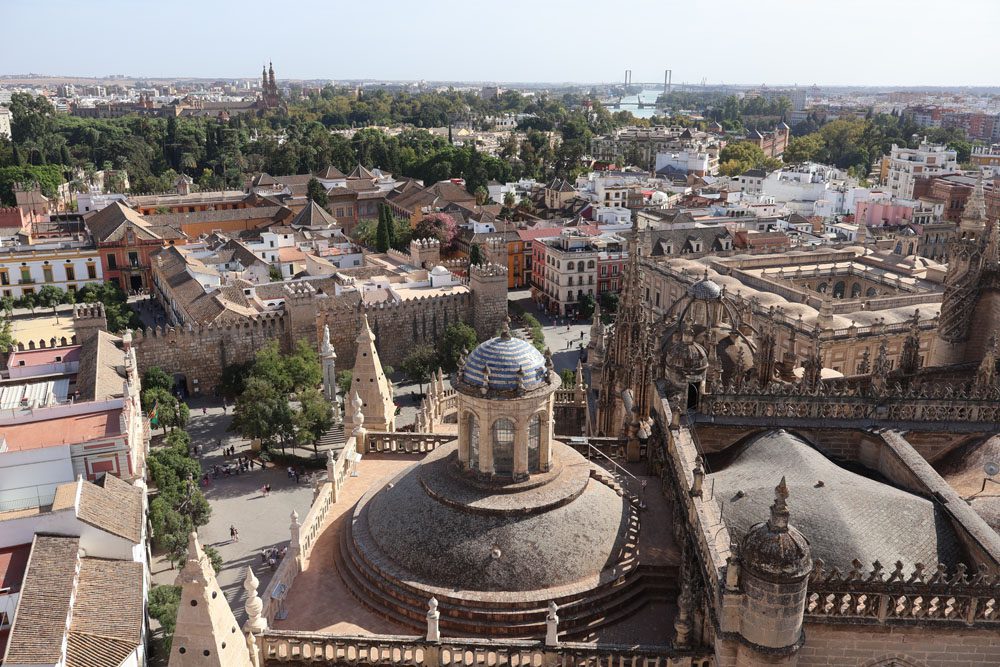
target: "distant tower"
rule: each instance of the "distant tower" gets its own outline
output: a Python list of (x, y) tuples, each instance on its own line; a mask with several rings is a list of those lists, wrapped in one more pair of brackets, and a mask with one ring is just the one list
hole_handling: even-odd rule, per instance
[(175, 583), (182, 587), (169, 661), (170, 667), (200, 666), (209, 667), (251, 667), (251, 661), (246, 639), (240, 630), (232, 611), (218, 584), (211, 563), (198, 542), (197, 534), (193, 532), (189, 535), (187, 559)]
[(363, 315), (361, 329), (356, 339), (357, 349), (353, 374), (353, 387), (362, 400), (362, 409), (364, 416), (364, 427), (370, 431), (395, 431), (395, 405), (393, 401), (392, 385), (385, 375), (375, 344), (376, 337), (369, 326), (367, 315)]
[(264, 93), (266, 93), (268, 88), (268, 77), (267, 70), (266, 66), (263, 66), (262, 69), (261, 88)]
[(276, 95), (277, 93), (277, 89), (274, 69), (273, 64), (269, 62), (269, 93)]

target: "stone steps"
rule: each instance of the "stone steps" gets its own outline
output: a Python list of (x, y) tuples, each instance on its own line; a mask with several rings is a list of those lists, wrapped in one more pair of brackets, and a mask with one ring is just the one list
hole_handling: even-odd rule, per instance
[[(631, 569), (625, 578), (571, 599), (557, 600), (560, 605), (560, 629), (568, 635), (584, 636), (605, 625), (625, 618), (653, 599), (671, 599), (670, 588), (676, 589), (676, 573), (663, 568), (660, 572), (640, 567)], [(354, 548), (350, 529), (344, 529), (335, 558), (338, 570), (352, 596), (372, 611), (402, 626), (421, 632), (425, 629), (428, 594), (408, 584), (390, 579)], [(519, 637), (544, 635), (547, 605), (499, 608), (477, 608), (475, 604), (442, 595), (438, 599), (442, 630), (456, 636), (479, 635)]]

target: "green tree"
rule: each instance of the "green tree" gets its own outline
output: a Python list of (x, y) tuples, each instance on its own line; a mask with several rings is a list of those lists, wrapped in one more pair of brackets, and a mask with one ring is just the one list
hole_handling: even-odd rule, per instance
[(561, 384), (563, 389), (570, 389), (574, 387), (576, 382), (575, 373), (572, 369), (567, 368), (560, 371)]
[(293, 416), (296, 443), (303, 446), (315, 444), (330, 428), (333, 422), (333, 410), (331, 404), (320, 391), (314, 388), (310, 388), (299, 392), (297, 396), (299, 407)]
[(780, 166), (780, 162), (766, 156), (760, 147), (749, 141), (739, 141), (728, 144), (720, 152), (720, 172), (725, 175), (732, 176), (741, 174), (748, 170), (756, 168), (770, 170)]
[(470, 247), (469, 261), (471, 265), (480, 265), (484, 264), (485, 260), (480, 244), (474, 242)]
[(148, 412), (152, 412), (155, 406), (154, 426), (161, 426), (166, 434), (167, 429), (183, 429), (187, 424), (190, 414), (187, 404), (174, 397), (168, 390), (160, 388), (143, 390), (141, 397), (143, 408)]
[(375, 240), (375, 247), (378, 252), (383, 253), (387, 251), (390, 247), (390, 227), (384, 217), (381, 214), (377, 224)]
[(420, 393), (423, 393), (422, 385), (428, 381), (437, 361), (437, 354), (432, 346), (424, 344), (414, 346), (409, 353), (403, 360), (401, 366), (403, 371), (408, 379), (418, 383)]
[(177, 610), (180, 602), (182, 589), (180, 586), (168, 585), (158, 585), (151, 588), (149, 592), (148, 605), (149, 615), (159, 623), (163, 631), (165, 652), (169, 653), (172, 637), (176, 624)]
[(159, 366), (151, 366), (143, 373), (142, 380), (142, 387), (143, 391), (148, 391), (154, 389), (160, 389), (169, 392), (173, 387), (173, 378), (169, 375)]
[(342, 370), (337, 372), (336, 379), (338, 390), (341, 396), (345, 398), (345, 402), (350, 396), (353, 380), (353, 372), (350, 370)]
[(311, 178), (307, 184), (307, 198), (323, 208), (326, 208), (328, 204), (328, 197), (327, 190), (319, 180), (315, 178)]
[(6, 317), (0, 317), (0, 353), (8, 352), (16, 346), (16, 341), (13, 335), (11, 321)]
[(279, 267), (272, 265), (268, 266), (268, 272), (269, 280), (273, 282), (279, 282), (283, 281), (284, 277)]
[(237, 398), (234, 410), (234, 416), (230, 429), (239, 433), (246, 439), (259, 439), (265, 447), (284, 446), (285, 442), (294, 438), (293, 412), (289, 404), (287, 393), (281, 392), (263, 377), (254, 375), (247, 379), (244, 392)]
[(784, 161), (789, 164), (795, 164), (818, 160), (822, 156), (825, 146), (822, 137), (818, 134), (811, 134), (800, 137), (792, 137), (789, 142), (782, 157)]
[(617, 312), (620, 296), (618, 292), (606, 291), (600, 295), (600, 302), (602, 310), (605, 313), (612, 314)]
[(580, 317), (587, 319), (591, 318), (595, 309), (596, 303), (594, 296), (588, 293), (582, 293), (578, 296), (577, 305), (577, 312)]
[(470, 351), (476, 346), (478, 341), (475, 330), (470, 326), (461, 322), (456, 322), (449, 325), (444, 331), (438, 343), (438, 349), (439, 365), (446, 371), (450, 372), (455, 370), (462, 354)]

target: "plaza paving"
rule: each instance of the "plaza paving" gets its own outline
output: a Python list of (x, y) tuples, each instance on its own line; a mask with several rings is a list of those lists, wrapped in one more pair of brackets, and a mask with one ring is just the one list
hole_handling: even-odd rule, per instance
[[(294, 510), (304, 517), (312, 502), (312, 487), (304, 478), (297, 485), (283, 469), (269, 468), (262, 470), (256, 468), (251, 472), (229, 477), (221, 476), (207, 487), (201, 486), (212, 508), (212, 515), (209, 523), (198, 530), (201, 543), (217, 548), (225, 564), (217, 579), (241, 623), (244, 619), (242, 582), (248, 565), (252, 567), (263, 591), (271, 577), (270, 567), (263, 563), (260, 554), (264, 548), (285, 546), (289, 539), (290, 513)], [(225, 416), (220, 403), (199, 399), (190, 399), (191, 417), (188, 428), (193, 443), (201, 446), (200, 462), (204, 471), (233, 457), (222, 457), (221, 449), (236, 445), (238, 456), (249, 448), (248, 442), (226, 431), (232, 417), (231, 408)], [(173, 584), (177, 574), (161, 556), (155, 554), (152, 566), (154, 584)], [(240, 542), (230, 542), (229, 529), (232, 524), (239, 532)], [(271, 483), (271, 494), (265, 498), (261, 490), (265, 483)], [(208, 415), (202, 413), (202, 407), (207, 407)]]

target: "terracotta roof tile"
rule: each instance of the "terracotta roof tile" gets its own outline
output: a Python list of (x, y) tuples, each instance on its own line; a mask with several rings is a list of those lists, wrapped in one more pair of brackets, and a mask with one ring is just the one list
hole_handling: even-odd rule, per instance
[(143, 566), (139, 562), (83, 558), (81, 563), (68, 641), (66, 667), (117, 667), (135, 650), (142, 640), (143, 620)]
[(82, 482), (77, 515), (80, 520), (112, 534), (127, 539), (136, 544), (142, 540), (143, 504), (143, 494), (142, 490), (110, 474), (105, 474), (97, 483)]
[(54, 664), (62, 661), (61, 648), (69, 614), (79, 548), (79, 538), (36, 535), (22, 589), (17, 611), (9, 639), (5, 660), (9, 664)]

